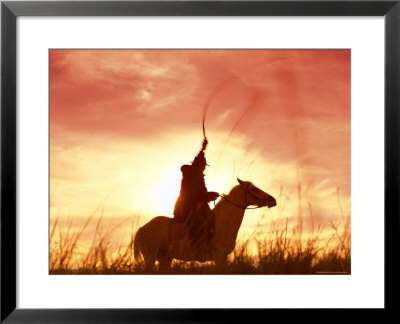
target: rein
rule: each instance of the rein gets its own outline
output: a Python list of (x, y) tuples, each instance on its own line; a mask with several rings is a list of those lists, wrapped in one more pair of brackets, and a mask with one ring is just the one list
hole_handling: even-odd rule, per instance
[[(223, 194), (218, 196), (220, 197), (229, 203), (236, 207), (243, 209), (256, 209), (264, 207), (265, 206), (253, 207), (241, 206), (233, 202), (228, 199), (227, 200), (227, 196)], [(246, 196), (245, 197), (247, 198), (247, 193), (255, 199), (259, 199), (247, 190), (248, 188), (246, 190), (241, 187), (240, 188), (244, 191), (245, 191)], [(245, 200), (247, 201), (247, 199)]]

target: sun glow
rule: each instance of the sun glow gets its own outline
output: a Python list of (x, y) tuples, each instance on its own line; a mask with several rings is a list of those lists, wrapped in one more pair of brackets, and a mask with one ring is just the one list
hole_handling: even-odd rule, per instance
[(175, 202), (179, 194), (180, 188), (180, 183), (181, 175), (178, 167), (177, 170), (172, 170), (168, 172), (165, 172), (166, 176), (156, 183), (154, 187), (150, 190), (149, 194), (149, 198), (152, 203), (153, 208), (155, 212), (161, 215), (172, 217), (174, 208)]
[[(148, 192), (148, 201), (150, 202), (151, 208), (156, 214), (172, 217), (175, 203), (180, 191), (180, 186), (182, 175), (178, 166), (177, 168), (163, 172), (166, 176), (160, 179), (156, 183)], [(220, 193), (228, 193), (232, 185), (231, 175), (225, 174), (220, 174), (211, 181), (210, 182), (207, 174), (211, 172), (206, 170), (206, 175), (205, 180), (208, 191), (216, 191)], [(237, 184), (236, 179), (234, 180), (233, 186)]]

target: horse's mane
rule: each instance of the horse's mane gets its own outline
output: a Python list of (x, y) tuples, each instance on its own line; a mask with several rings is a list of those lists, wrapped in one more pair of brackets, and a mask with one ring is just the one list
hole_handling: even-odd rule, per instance
[[(222, 205), (222, 203), (225, 201), (222, 197), (211, 211), (215, 211), (219, 209)], [(225, 196), (229, 196), (233, 191), (237, 191), (235, 190), (240, 187), (240, 184), (239, 184), (235, 186), (231, 188), (231, 189), (228, 194), (229, 195), (222, 195)], [(248, 183), (252, 184), (251, 182), (247, 181), (245, 182)]]
[(224, 200), (222, 197), (218, 202), (212, 209), (212, 211), (216, 211), (219, 207), (220, 209), (221, 204)]

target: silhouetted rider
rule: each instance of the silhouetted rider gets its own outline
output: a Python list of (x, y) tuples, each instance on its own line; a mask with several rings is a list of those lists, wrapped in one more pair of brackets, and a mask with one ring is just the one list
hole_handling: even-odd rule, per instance
[[(193, 240), (196, 241), (196, 234), (200, 235), (205, 233), (196, 233), (205, 220), (209, 220), (211, 212), (208, 202), (216, 200), (219, 195), (215, 192), (208, 192), (204, 179), (204, 171), (207, 164), (204, 151), (208, 143), (207, 139), (203, 140), (202, 148), (193, 161), (191, 165), (184, 165), (181, 167), (182, 177), (180, 193), (175, 205), (174, 212), (174, 220), (181, 223), (187, 222), (190, 229), (190, 234)], [(211, 228), (208, 229), (212, 231), (213, 227), (213, 223)]]

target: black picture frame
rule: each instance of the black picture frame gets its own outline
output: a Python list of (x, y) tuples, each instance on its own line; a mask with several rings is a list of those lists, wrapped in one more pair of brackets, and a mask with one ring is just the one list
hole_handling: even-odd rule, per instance
[(394, 259), (398, 258), (400, 224), (399, 167), (400, 147), (399, 143), (400, 111), (400, 0), (390, 1), (320, 1), (126, 1), (122, 2), (102, 1), (79, 2), (73, 1), (2, 1), (1, 6), (1, 261), (1, 322), (10, 323), (80, 323), (183, 322), (234, 322), (258, 318), (267, 320), (266, 312), (276, 312), (268, 309), (95, 309), (16, 309), (16, 209), (17, 205), (16, 196), (17, 185), (16, 180), (16, 138), (17, 134), (16, 121), (16, 42), (17, 38), (16, 19), (20, 16), (384, 16), (385, 22), (385, 193), (385, 310), (377, 310), (381, 316), (383, 311), (395, 310), (397, 305), (395, 297), (399, 287), (399, 281)]

